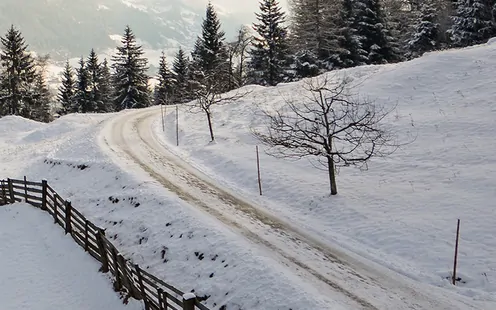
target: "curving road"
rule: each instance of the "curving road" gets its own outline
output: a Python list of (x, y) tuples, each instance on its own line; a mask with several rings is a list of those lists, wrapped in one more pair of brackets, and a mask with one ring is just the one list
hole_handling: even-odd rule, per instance
[(128, 167), (129, 162), (138, 171), (144, 171), (169, 190), (191, 205), (226, 225), (258, 246), (268, 250), (276, 260), (307, 283), (311, 284), (322, 294), (351, 309), (423, 309), (427, 310), (438, 309), (485, 309), (482, 305), (468, 298), (440, 288), (423, 285), (376, 264), (349, 255), (327, 244), (322, 240), (271, 214), (246, 199), (240, 197), (231, 190), (218, 185), (215, 181), (190, 166), (165, 148), (154, 135), (151, 124), (160, 116), (160, 106), (146, 109), (129, 111), (118, 114), (107, 122), (102, 131), (100, 141), (102, 148), (119, 164)]

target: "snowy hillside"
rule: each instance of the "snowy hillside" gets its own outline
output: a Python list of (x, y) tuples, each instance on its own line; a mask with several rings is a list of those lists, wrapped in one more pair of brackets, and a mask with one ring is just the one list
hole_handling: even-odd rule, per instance
[[(301, 91), (302, 82), (271, 88), (254, 87), (251, 95), (233, 104), (214, 108), (214, 126), (217, 142), (210, 145), (206, 118), (201, 114), (190, 114), (182, 109), (180, 113), (180, 148), (176, 147), (174, 112), (170, 112), (166, 118), (167, 130), (163, 143), (177, 154), (212, 178), (252, 199), (272, 212), (321, 237), (329, 243), (337, 245), (417, 281), (445, 288), (478, 300), (496, 301), (496, 236), (494, 205), (496, 194), (494, 178), (496, 171), (494, 136), (496, 132), (495, 78), (496, 60), (496, 45), (484, 45), (471, 48), (429, 54), (419, 59), (394, 65), (361, 67), (329, 74), (330, 77), (346, 76), (358, 83), (358, 94), (390, 107), (398, 106), (387, 121), (408, 141), (408, 134), (418, 137), (415, 142), (402, 148), (389, 158), (372, 160), (367, 171), (341, 168), (337, 179), (341, 194), (334, 198), (328, 195), (328, 179), (325, 171), (319, 171), (307, 160), (292, 162), (277, 160), (262, 153), (261, 160), (264, 197), (256, 197), (258, 191), (255, 147), (257, 143), (249, 128), (259, 128), (261, 122), (256, 106), (270, 106), (282, 104), (283, 98), (296, 99)], [(458, 217), (462, 222), (459, 270), (463, 283), (455, 288), (446, 280), (452, 269), (456, 223)], [(163, 137), (161, 122), (156, 120), (156, 134)]]
[[(300, 99), (303, 81), (269, 88), (250, 86), (251, 94), (232, 104), (213, 108), (216, 143), (210, 143), (206, 118), (201, 114), (191, 114), (182, 106), (179, 114), (180, 146), (175, 147), (175, 110), (168, 106), (164, 134), (158, 107), (104, 115), (68, 115), (46, 125), (16, 117), (3, 117), (0, 121), (0, 176), (18, 178), (25, 175), (32, 180), (47, 178), (52, 187), (98, 225), (107, 228), (107, 234), (126, 257), (184, 291), (194, 290), (213, 309), (275, 310), (280, 309), (496, 309), (496, 215), (493, 204), (496, 194), (492, 175), (496, 172), (494, 135), (496, 128), (495, 88), (496, 46), (488, 44), (467, 49), (433, 53), (413, 61), (393, 65), (360, 67), (328, 74), (332, 77), (346, 75), (357, 84), (360, 95), (396, 109), (386, 121), (405, 139), (417, 137), (390, 157), (371, 161), (367, 171), (341, 168), (338, 176), (339, 196), (328, 196), (327, 176), (307, 161), (289, 162), (260, 154), (264, 196), (258, 196), (255, 147), (258, 143), (250, 131), (263, 123), (256, 111), (259, 106), (273, 107), (284, 103), (284, 98)], [(462, 220), (458, 274), (462, 280), (455, 288), (448, 280), (452, 268), (456, 222), (458, 218)], [(239, 201), (255, 207), (243, 214)], [(158, 153), (159, 149), (181, 156), (170, 161), (171, 156)], [(225, 189), (218, 201), (212, 198), (219, 188)], [(265, 215), (265, 222), (259, 223), (260, 214)], [(182, 184), (190, 185), (190, 189), (178, 188)], [(307, 250), (307, 240), (315, 241)], [(203, 187), (197, 194), (190, 190)]]
[(138, 310), (143, 308), (137, 301), (132, 301), (126, 306), (113, 290), (111, 280), (98, 271), (99, 265), (69, 237), (64, 235), (63, 230), (52, 222), (52, 218), (44, 212), (26, 204), (16, 204), (9, 206), (1, 206), (0, 211), (0, 241), (2, 245), (0, 249), (0, 273), (2, 277), (2, 288), (0, 294), (2, 309), (29, 309), (34, 310), (57, 309), (88, 310), (95, 309), (124, 310)]

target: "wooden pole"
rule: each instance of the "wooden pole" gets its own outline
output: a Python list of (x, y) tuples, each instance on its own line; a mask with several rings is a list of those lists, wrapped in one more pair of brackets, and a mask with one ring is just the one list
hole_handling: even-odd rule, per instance
[(140, 288), (140, 290), (144, 303), (145, 306), (145, 310), (149, 310), (150, 308), (150, 307), (145, 290), (144, 283), (143, 285), (143, 280), (140, 267), (136, 264), (134, 265), (136, 272)]
[(8, 182), (8, 186), (10, 195), (10, 199), (11, 203), (15, 203), (15, 195), (14, 193), (12, 180), (10, 178), (6, 181)]
[(159, 306), (159, 310), (167, 310), (166, 299), (164, 295), (163, 289), (159, 288), (157, 288), (158, 302)]
[(1, 180), (1, 184), (2, 194), (3, 204), (7, 204), (8, 203), (7, 199), (6, 190), (5, 185), (6, 187), (4, 180)]
[(45, 180), (42, 180), (42, 210), (47, 210), (47, 195), (48, 187), (47, 180), (43, 179)]
[(71, 221), (72, 205), (70, 201), (66, 200), (65, 203), (65, 209), (66, 213), (65, 220), (65, 234), (71, 233), (72, 229)]
[(257, 165), (258, 176), (258, 180), (259, 192), (262, 197), (263, 194), (262, 189), (261, 176), (260, 165), (259, 148), (260, 147), (256, 146)]
[(15, 196), (13, 187), (13, 183), (11, 179), (9, 177), (8, 181), (8, 185), (10, 194), (10, 197), (11, 203), (15, 203)]
[(192, 293), (188, 293), (183, 295), (183, 310), (195, 310), (196, 296)]
[(58, 200), (57, 198), (58, 194), (56, 193), (54, 193), (54, 214), (53, 212), (54, 224), (58, 223), (57, 222), (57, 218)]
[(179, 145), (179, 130), (178, 113), (178, 106), (176, 103), (176, 143), (178, 147)]
[(115, 291), (120, 291), (122, 290), (122, 286), (121, 277), (119, 271), (119, 267), (117, 251), (113, 246), (112, 248), (112, 259), (113, 257), (115, 275), (116, 279), (114, 283), (114, 287)]
[(456, 285), (456, 279), (457, 263), (458, 251), (459, 241), (460, 223), (460, 219), (458, 219), (457, 224), (456, 240), (455, 247), (454, 263), (453, 272), (453, 276), (452, 281), (453, 285)]
[(165, 126), (164, 111), (164, 106), (162, 102), (161, 105), (161, 110), (162, 122), (163, 132), (165, 132)]
[(87, 253), (89, 249), (89, 232), (88, 228), (89, 222), (86, 218), (84, 228), (85, 230), (84, 235), (85, 239), (84, 248)]
[(97, 233), (96, 236), (97, 243), (100, 253), (102, 265), (100, 269), (101, 272), (106, 273), (109, 271), (109, 266), (107, 252), (106, 248), (106, 244), (103, 239), (104, 237), (104, 232), (103, 230), (99, 228)]
[(27, 179), (25, 175), (24, 178), (24, 184), (25, 198), (25, 202), (28, 203), (28, 196), (27, 183)]

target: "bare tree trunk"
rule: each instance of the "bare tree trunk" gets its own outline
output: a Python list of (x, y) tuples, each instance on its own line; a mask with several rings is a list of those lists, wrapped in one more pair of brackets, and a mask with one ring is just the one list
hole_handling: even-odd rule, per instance
[(211, 113), (208, 111), (206, 111), (207, 118), (209, 127), (209, 129), (212, 143), (215, 140), (213, 130), (212, 122), (211, 117)]
[(335, 168), (334, 161), (332, 156), (329, 156), (327, 157), (328, 161), (328, 168), (330, 184), (331, 195), (337, 195), (337, 189), (335, 173)]

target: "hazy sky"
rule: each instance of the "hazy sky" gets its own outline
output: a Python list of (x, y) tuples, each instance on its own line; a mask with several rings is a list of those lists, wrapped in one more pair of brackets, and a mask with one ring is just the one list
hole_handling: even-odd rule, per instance
[[(259, 0), (210, 0), (214, 5), (221, 7), (233, 13), (241, 14), (244, 16), (249, 17), (253, 16), (254, 12), (258, 11), (259, 4)], [(200, 7), (205, 7), (209, 0), (183, 0), (187, 3), (193, 6)], [(286, 10), (287, 6), (287, 0), (279, 0), (280, 3)]]

